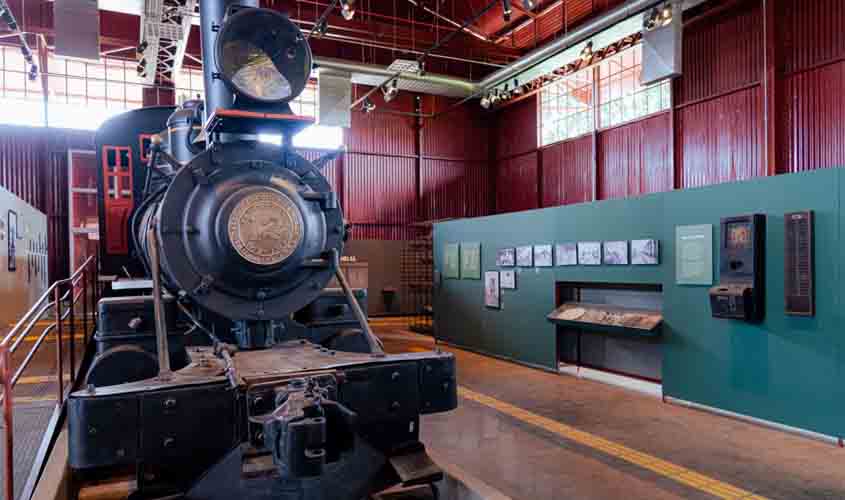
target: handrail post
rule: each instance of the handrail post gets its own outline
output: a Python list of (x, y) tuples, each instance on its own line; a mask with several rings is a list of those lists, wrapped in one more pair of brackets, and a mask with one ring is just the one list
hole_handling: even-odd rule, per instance
[(83, 346), (87, 346), (88, 340), (87, 336), (88, 334), (88, 291), (88, 278), (89, 270), (86, 268), (83, 274), (82, 280), (83, 284), (82, 307), (83, 305)]
[(76, 286), (71, 280), (69, 288), (69, 320), (70, 324), (69, 341), (69, 378), (71, 385), (75, 380), (76, 373), (75, 332), (75, 310), (76, 306), (75, 295), (75, 290)]
[(57, 352), (58, 391), (58, 395), (57, 402), (60, 407), (63, 402), (63, 396), (64, 392), (63, 381), (62, 330), (61, 286), (56, 286), (54, 293), (56, 324)]
[(13, 388), (11, 382), (12, 375), (10, 354), (8, 346), (0, 346), (0, 377), (2, 378), (3, 394), (3, 420), (5, 428), (5, 462), (4, 466), (5, 476), (5, 498), (8, 500), (14, 500), (14, 450), (13, 423)]

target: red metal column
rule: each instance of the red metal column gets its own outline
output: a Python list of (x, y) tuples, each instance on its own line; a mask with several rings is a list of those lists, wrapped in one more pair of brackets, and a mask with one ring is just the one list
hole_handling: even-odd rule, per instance
[(778, 136), (780, 100), (782, 93), (778, 68), (778, 57), (779, 53), (776, 32), (776, 0), (763, 0), (764, 24), (764, 74), (762, 75), (764, 95), (764, 108), (763, 113), (765, 138), (763, 152), (767, 176), (775, 175), (784, 169), (779, 157)]

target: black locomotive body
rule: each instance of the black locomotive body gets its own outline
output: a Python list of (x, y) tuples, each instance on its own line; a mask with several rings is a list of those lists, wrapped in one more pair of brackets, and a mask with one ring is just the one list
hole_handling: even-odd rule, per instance
[[(442, 473), (427, 458), (419, 439), (419, 415), (452, 410), (457, 404), (454, 357), (444, 351), (388, 355), (371, 332), (359, 302), (365, 300), (366, 292), (350, 290), (338, 266), (347, 232), (338, 200), (320, 170), (322, 161), (309, 162), (290, 147), (292, 135), (310, 122), (291, 114), (288, 102), (300, 93), (311, 72), (311, 55), (307, 40), (285, 16), (250, 3), (206, 0), (201, 3), (206, 102), (190, 101), (177, 109), (154, 108), (130, 112), (107, 123), (96, 135), (101, 171), (101, 273), (151, 278), (152, 294), (108, 297), (100, 302), (96, 353), (85, 382), (69, 399), (70, 466), (82, 475), (130, 467), (136, 471), (138, 498), (153, 498), (175, 494), (198, 499), (360, 499), (391, 485), (436, 481)], [(272, 460), (273, 473), (245, 473), (245, 458)], [(282, 146), (259, 143), (256, 135), (269, 132), (283, 135)], [(326, 291), (324, 287), (335, 275), (343, 288)]]

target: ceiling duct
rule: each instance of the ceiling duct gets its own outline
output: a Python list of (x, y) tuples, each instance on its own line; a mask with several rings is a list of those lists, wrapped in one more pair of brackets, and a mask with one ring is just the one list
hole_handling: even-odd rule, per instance
[(54, 6), (55, 46), (55, 55), (98, 61), (100, 57), (99, 27), (99, 12), (97, 0), (56, 0)]

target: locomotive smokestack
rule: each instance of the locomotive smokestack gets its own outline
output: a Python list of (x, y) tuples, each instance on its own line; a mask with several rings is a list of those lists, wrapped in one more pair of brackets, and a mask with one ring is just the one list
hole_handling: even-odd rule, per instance
[(205, 91), (205, 107), (206, 117), (210, 116), (218, 109), (227, 109), (231, 107), (234, 101), (234, 93), (226, 85), (222, 79), (213, 77), (218, 71), (216, 48), (216, 43), (223, 20), (229, 7), (233, 5), (248, 7), (259, 7), (259, 0), (201, 0), (200, 5), (201, 42)]

